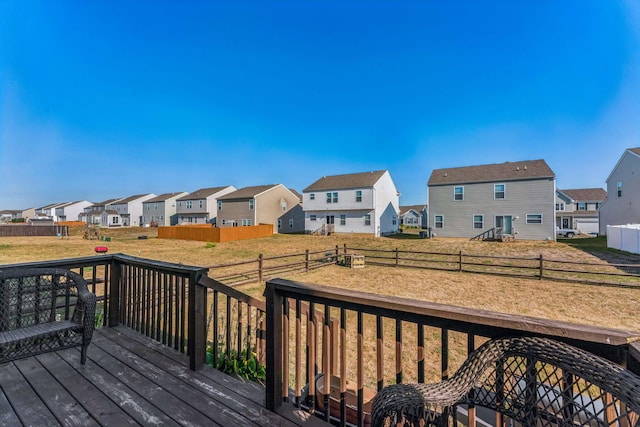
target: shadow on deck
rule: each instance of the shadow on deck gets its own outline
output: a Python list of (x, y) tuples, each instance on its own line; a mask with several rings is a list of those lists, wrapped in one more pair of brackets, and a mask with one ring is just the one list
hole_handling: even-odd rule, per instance
[(153, 425), (246, 426), (270, 425), (280, 426), (315, 425), (320, 421), (285, 404), (277, 414), (265, 409), (265, 388), (257, 384), (237, 379), (207, 366), (196, 372), (188, 370), (188, 357), (149, 339), (126, 327), (97, 329), (89, 347), (87, 365), (80, 365), (80, 349), (69, 349), (5, 363), (0, 370), (0, 425), (29, 425), (33, 426), (74, 425)]

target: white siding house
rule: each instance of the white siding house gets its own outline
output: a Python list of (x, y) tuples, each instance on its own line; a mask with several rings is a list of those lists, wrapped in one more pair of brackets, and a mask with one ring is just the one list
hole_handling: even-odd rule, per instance
[(208, 223), (217, 224), (217, 199), (221, 197), (237, 190), (234, 186), (220, 186), (218, 187), (203, 188), (177, 199), (177, 215), (179, 224), (204, 224)]
[(555, 175), (544, 160), (525, 161), (433, 170), (428, 182), (429, 218), (432, 235), (440, 237), (481, 238), (490, 238), (494, 232), (504, 240), (518, 239), (535, 240), (555, 240)]
[(388, 171), (387, 170), (322, 177), (303, 190), (303, 204), (305, 216), (305, 230), (310, 233), (328, 229), (337, 233), (359, 233), (379, 236), (397, 233), (399, 226), (399, 194)]
[(576, 229), (586, 234), (599, 234), (599, 216), (598, 211), (600, 206), (606, 198), (607, 192), (601, 188), (588, 188), (581, 189), (557, 190), (556, 197), (556, 226), (560, 228), (571, 229)]
[(87, 207), (91, 206), (93, 204), (90, 202), (85, 200), (83, 201), (77, 201), (66, 203), (62, 205), (55, 208), (55, 213), (58, 221), (78, 221), (81, 219), (81, 215)]
[[(102, 226), (142, 226), (143, 220), (143, 208), (142, 203), (147, 200), (148, 200), (157, 196), (152, 193), (148, 194), (140, 194), (116, 201), (106, 206), (106, 211), (107, 215), (103, 214), (102, 217)], [(120, 218), (119, 219), (115, 219), (114, 211)], [(105, 218), (107, 219), (107, 223), (104, 222)]]
[(600, 221), (599, 219), (600, 234), (603, 235), (607, 233), (607, 225), (617, 225), (636, 224), (640, 223), (640, 148), (632, 148), (626, 150), (618, 162), (613, 169), (606, 181), (607, 189), (607, 197), (599, 209)]

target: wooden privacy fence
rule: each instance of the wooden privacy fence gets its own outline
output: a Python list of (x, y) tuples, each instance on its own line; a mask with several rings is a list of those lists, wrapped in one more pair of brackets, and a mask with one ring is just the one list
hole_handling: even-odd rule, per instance
[(0, 237), (17, 237), (22, 236), (26, 237), (45, 236), (59, 236), (68, 235), (68, 226), (64, 225), (40, 225), (18, 224), (13, 225), (0, 225)]
[(231, 227), (225, 227), (219, 228), (205, 225), (181, 226), (158, 227), (158, 238), (192, 240), (208, 242), (225, 242), (271, 236), (273, 235), (273, 225), (269, 224), (260, 224), (255, 226)]

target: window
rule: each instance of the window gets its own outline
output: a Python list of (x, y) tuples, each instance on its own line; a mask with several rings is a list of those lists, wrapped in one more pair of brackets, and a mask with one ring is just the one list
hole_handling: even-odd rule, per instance
[(617, 182), (617, 197), (621, 197), (622, 195), (622, 182)]
[(364, 217), (364, 225), (367, 226), (371, 225), (371, 215), (369, 214), (365, 214)]
[(542, 214), (527, 214), (526, 217), (526, 224), (542, 224)]
[(178, 203), (178, 207), (182, 207), (182, 203), (180, 200)]
[(294, 219), (289, 219), (289, 228), (293, 228), (294, 226)]
[(494, 187), (494, 199), (505, 199), (505, 184), (495, 184)]
[(116, 216), (117, 217), (113, 217), (113, 219), (112, 223), (114, 224), (118, 224), (119, 220), (118, 222), (118, 217)]
[(358, 190), (355, 192), (356, 196), (356, 202), (362, 202), (362, 191), (360, 190)]
[(397, 225), (397, 219), (394, 215), (394, 217), (392, 217), (392, 225)]
[(464, 187), (460, 186), (456, 186), (458, 187), (454, 187), (454, 200), (456, 201), (460, 201), (464, 200)]
[(187, 209), (191, 209), (192, 207), (192, 201), (187, 201), (186, 203), (186, 207)]
[(217, 209), (218, 211), (222, 210), (222, 201), (218, 200), (217, 203)]
[(595, 210), (598, 210), (600, 206), (600, 204), (601, 203), (597, 202), (595, 204)]
[(156, 203), (154, 203), (154, 210), (157, 210), (158, 208), (158, 204)]
[(327, 203), (338, 203), (338, 193), (336, 192), (330, 193), (332, 192), (328, 192), (327, 194), (326, 192), (327, 199)]
[(251, 226), (252, 224), (252, 220), (250, 219), (242, 219), (242, 226)]
[(224, 219), (222, 219), (222, 225), (226, 225), (226, 220)]
[(344, 226), (345, 224), (346, 226), (346, 216), (345, 214), (341, 214), (340, 217), (340, 225)]
[(581, 211), (587, 210), (586, 209), (586, 202), (579, 202), (578, 205), (578, 210)]
[(332, 193), (328, 192), (330, 193), (326, 193), (326, 201), (327, 203), (331, 203), (332, 201)]
[(203, 200), (199, 200), (199, 208), (203, 208), (204, 204), (204, 201)]
[(565, 210), (565, 206), (564, 202), (558, 202), (560, 203), (556, 203), (556, 211), (563, 211)]
[(444, 222), (444, 216), (442, 215), (435, 215), (434, 218), (434, 224), (435, 228), (443, 228)]
[(146, 209), (147, 211), (150, 210), (150, 204), (144, 204), (146, 205)]
[(317, 216), (315, 215), (310, 215), (310, 221), (315, 221), (317, 220)]
[(278, 229), (281, 229), (282, 227), (282, 219), (278, 219), (278, 221), (277, 225)]
[(281, 207), (283, 212), (286, 212), (287, 208), (287, 201), (285, 200), (284, 199), (281, 203)]
[(309, 195), (309, 199), (311, 200), (315, 200), (315, 193), (310, 193)]
[(484, 227), (484, 220), (483, 215), (473, 215), (473, 228), (476, 229), (483, 229)]
[(249, 199), (249, 209), (252, 210), (254, 209), (254, 199)]

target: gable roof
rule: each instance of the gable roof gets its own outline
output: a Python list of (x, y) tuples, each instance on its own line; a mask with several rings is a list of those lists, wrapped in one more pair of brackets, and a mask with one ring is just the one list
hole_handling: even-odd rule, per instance
[(577, 201), (594, 201), (601, 202), (606, 198), (607, 194), (605, 190), (601, 188), (588, 188), (586, 189), (581, 189), (559, 190), (558, 191), (563, 193), (571, 199)]
[(219, 186), (217, 187), (203, 188), (195, 191), (182, 197), (176, 200), (181, 201), (201, 199), (204, 199), (227, 188), (231, 186)]
[(636, 157), (640, 157), (640, 147), (636, 147), (638, 148), (631, 148), (625, 149), (625, 150), (616, 164), (612, 169), (605, 181), (606, 182), (608, 183), (612, 176), (618, 168), (622, 161), (628, 153), (630, 153)]
[(140, 194), (131, 196), (117, 201), (110, 204), (123, 204), (131, 202), (143, 197), (147, 196), (152, 193), (148, 193), (146, 194)]
[(329, 176), (324, 176), (303, 190), (303, 192), (333, 190), (359, 188), (366, 188), (373, 187), (378, 180), (388, 171), (385, 170), (376, 171)]
[(555, 178), (555, 174), (543, 159), (538, 160), (533, 160), (474, 166), (439, 169), (434, 169), (428, 182), (428, 186), (471, 183), (526, 180), (550, 178)]
[(184, 192), (173, 192), (171, 193), (165, 193), (158, 196), (145, 201), (142, 203), (149, 203), (162, 202), (167, 200), (178, 195), (184, 194)]
[(101, 202), (97, 202), (92, 205), (93, 206), (98, 207), (107, 205), (117, 201), (121, 199), (117, 198), (111, 198), (113, 199), (108, 199)]
[(270, 185), (265, 185), (245, 187), (225, 195), (218, 198), (218, 200), (248, 199), (256, 196), (263, 192), (264, 192), (281, 184), (272, 184)]
[(400, 216), (404, 215), (410, 211), (411, 209), (419, 214), (423, 213), (422, 212), (422, 210), (426, 208), (426, 205), (411, 205), (407, 206), (401, 206), (399, 207), (400, 211)]

